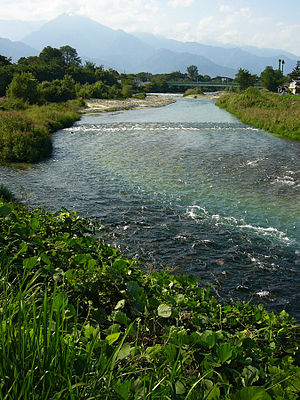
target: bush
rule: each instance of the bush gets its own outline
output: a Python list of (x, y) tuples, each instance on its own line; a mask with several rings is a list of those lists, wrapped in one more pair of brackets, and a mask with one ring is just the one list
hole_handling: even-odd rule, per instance
[(7, 89), (6, 94), (8, 98), (14, 98), (23, 100), (25, 102), (29, 102), (30, 104), (37, 103), (39, 99), (38, 90), (38, 83), (34, 76), (30, 73), (24, 72), (20, 74), (16, 74)]
[(204, 94), (200, 89), (200, 88), (196, 87), (198, 88), (193, 88), (187, 89), (183, 95), (183, 97), (190, 96), (204, 95)]

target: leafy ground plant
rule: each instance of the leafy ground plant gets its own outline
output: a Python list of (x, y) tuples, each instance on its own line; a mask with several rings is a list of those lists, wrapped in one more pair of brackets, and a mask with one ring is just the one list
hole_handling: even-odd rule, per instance
[(41, 209), (29, 209), (0, 197), (0, 399), (238, 399), (297, 399), (300, 388), (299, 341), (296, 322), (284, 310), (279, 314), (268, 313), (263, 307), (240, 302), (223, 304), (214, 299), (195, 277), (185, 275), (175, 276), (167, 271), (147, 273), (135, 261), (125, 258), (115, 249), (94, 238), (94, 228), (87, 220), (79, 218), (76, 214), (63, 211), (51, 214)]

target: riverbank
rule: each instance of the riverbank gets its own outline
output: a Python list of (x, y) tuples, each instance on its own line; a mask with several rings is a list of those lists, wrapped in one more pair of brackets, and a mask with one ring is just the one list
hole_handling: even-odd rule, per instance
[(109, 112), (127, 110), (149, 108), (162, 107), (170, 104), (176, 102), (173, 98), (168, 96), (154, 95), (148, 95), (143, 99), (134, 98), (134, 97), (123, 100), (105, 99), (88, 99), (85, 101), (86, 105), (85, 107), (81, 109), (81, 113)]
[(0, 188), (0, 300), (1, 304), (0, 323), (1, 338), (0, 345), (0, 396), (4, 398), (9, 392), (11, 399), (24, 398), (46, 399), (69, 398), (80, 399), (97, 397), (99, 393), (106, 399), (161, 398), (203, 399), (298, 398), (300, 370), (297, 366), (298, 347), (296, 322), (283, 311), (277, 315), (266, 311), (263, 307), (242, 303), (222, 304), (209, 295), (209, 290), (201, 288), (196, 278), (191, 276), (173, 276), (169, 271), (145, 273), (135, 261), (123, 257), (117, 250), (94, 238), (95, 228), (87, 220), (78, 218), (76, 213), (60, 212), (52, 214), (40, 209), (28, 209), (12, 201), (8, 192)]
[(64, 103), (50, 103), (43, 106), (23, 104), (14, 110), (14, 105), (4, 99), (0, 103), (0, 162), (7, 163), (34, 163), (45, 159), (51, 156), (52, 150), (52, 141), (51, 134), (60, 129), (69, 127), (76, 121), (80, 119), (80, 115), (78, 112), (78, 101), (71, 101)]
[(245, 91), (240, 93), (228, 93), (222, 96), (217, 100), (216, 105), (227, 110), (245, 123), (264, 130), (294, 139), (300, 140), (300, 96), (286, 95), (280, 95), (268, 92), (264, 92), (254, 88), (250, 88)]

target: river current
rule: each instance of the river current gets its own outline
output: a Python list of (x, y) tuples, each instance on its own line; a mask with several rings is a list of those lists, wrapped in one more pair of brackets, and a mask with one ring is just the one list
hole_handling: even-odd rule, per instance
[(157, 109), (134, 110), (116, 113), (84, 115), (80, 121), (70, 128), (61, 130), (54, 135), (54, 153), (51, 159), (24, 170), (0, 166), (0, 182), (9, 188), (20, 198), (25, 199), (32, 205), (42, 205), (53, 211), (61, 208), (74, 209), (81, 215), (96, 218), (101, 224), (100, 236), (113, 245), (119, 247), (126, 256), (135, 257), (151, 268), (173, 267), (181, 273), (191, 273), (203, 278), (203, 285), (212, 285), (212, 292), (219, 300), (232, 298), (262, 303), (270, 310), (277, 311), (285, 309), (300, 321), (299, 205), (300, 201), (299, 166), (300, 143), (284, 139), (244, 124), (228, 113), (215, 106), (213, 100), (185, 99), (176, 95), (176, 103)]

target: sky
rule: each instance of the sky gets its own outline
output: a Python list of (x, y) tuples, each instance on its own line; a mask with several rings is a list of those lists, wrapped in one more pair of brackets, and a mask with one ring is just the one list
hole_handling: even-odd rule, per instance
[(300, 0), (50, 0), (0, 0), (0, 19), (11, 20), (26, 20), (30, 21), (43, 20), (50, 20), (63, 13), (84, 15), (102, 24), (115, 29), (122, 29), (129, 33), (135, 31), (152, 33), (183, 41), (195, 41), (206, 44), (239, 45), (239, 46), (248, 45), (280, 49), (292, 52), (300, 57)]

